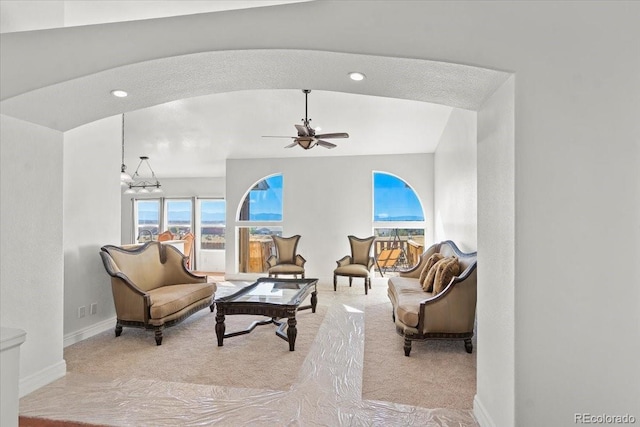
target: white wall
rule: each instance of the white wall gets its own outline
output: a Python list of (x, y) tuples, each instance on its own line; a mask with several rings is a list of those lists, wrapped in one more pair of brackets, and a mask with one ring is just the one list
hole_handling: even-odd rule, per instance
[(388, 172), (401, 178), (411, 185), (424, 205), (426, 224), (425, 244), (433, 241), (433, 154), (428, 154), (277, 159), (227, 160), (227, 219), (226, 274), (231, 277), (237, 270), (237, 258), (236, 238), (231, 238), (234, 226), (241, 225), (235, 220), (239, 206), (247, 192), (255, 183), (266, 176), (278, 173), (283, 173), (283, 236), (301, 234), (297, 252), (306, 258), (306, 277), (314, 277), (324, 280), (331, 280), (337, 260), (350, 253), (348, 235), (363, 237), (372, 235), (372, 175), (374, 171)]
[(512, 77), (486, 102), (477, 115), (478, 134), (477, 140), (478, 181), (478, 265), (477, 334), (477, 392), (474, 402), (474, 412), (483, 426), (517, 426), (514, 410), (515, 394), (515, 372), (514, 357), (515, 353), (514, 326), (515, 321), (514, 290), (515, 262), (514, 255), (515, 225), (515, 188), (514, 181), (515, 161), (513, 141), (514, 135), (514, 78)]
[(63, 357), (63, 237), (62, 208), (63, 192), (62, 183), (63, 133), (0, 115), (0, 189), (1, 220), (0, 261), (0, 326), (25, 330), (28, 336), (20, 351), (20, 396), (24, 395), (64, 375), (66, 367)]
[(446, 126), (439, 141), (435, 154), (435, 173), (434, 177), (435, 191), (435, 241), (452, 240), (464, 251), (472, 252), (477, 250), (477, 116), (475, 111), (453, 109)]
[[(64, 196), (63, 200), (64, 252), (64, 324), (65, 346), (91, 335), (97, 324), (106, 323), (105, 327), (114, 327), (115, 309), (113, 303), (110, 281), (99, 255), (100, 247), (106, 244), (118, 243), (121, 231), (121, 194), (119, 181), (121, 154), (121, 123), (119, 115), (82, 126), (64, 134)], [(83, 305), (86, 309), (86, 316), (78, 319), (78, 309)], [(93, 302), (97, 304), (96, 314), (90, 315), (90, 306)]]

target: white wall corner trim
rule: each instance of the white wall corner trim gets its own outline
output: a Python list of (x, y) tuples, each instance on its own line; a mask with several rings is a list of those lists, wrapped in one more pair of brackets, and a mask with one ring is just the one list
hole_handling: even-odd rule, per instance
[(116, 316), (104, 320), (77, 331), (65, 335), (64, 338), (63, 345), (65, 348), (71, 345), (79, 342), (89, 338), (113, 328), (114, 328), (117, 320)]
[(63, 358), (62, 360), (31, 375), (20, 379), (19, 386), (19, 396), (21, 398), (42, 387), (66, 375), (66, 362)]
[(473, 413), (478, 422), (481, 427), (496, 427), (496, 425), (491, 418), (477, 395), (475, 395), (473, 405)]

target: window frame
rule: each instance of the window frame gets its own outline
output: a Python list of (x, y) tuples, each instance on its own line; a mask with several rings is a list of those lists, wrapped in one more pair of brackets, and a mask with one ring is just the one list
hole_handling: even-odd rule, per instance
[[(217, 198), (211, 198), (204, 197), (200, 198), (196, 198), (196, 209), (195, 214), (196, 218), (195, 225), (195, 232), (194, 234), (198, 243), (198, 249), (202, 251), (226, 251), (227, 239), (227, 233), (226, 216), (227, 206), (226, 199), (221, 197)], [(220, 228), (224, 229), (224, 247), (219, 249), (215, 249), (205, 248), (202, 247), (202, 229), (204, 226), (202, 222), (202, 202), (206, 202), (211, 201), (217, 202), (218, 201), (224, 203), (224, 222), (222, 226), (210, 226), (216, 228)]]
[[(411, 185), (403, 178), (395, 174), (377, 170), (372, 172), (372, 225), (372, 235), (377, 235), (376, 231), (380, 229), (399, 230), (418, 230), (422, 232), (423, 240), (423, 249), (425, 243), (424, 241), (427, 235), (426, 222), (426, 217), (423, 203), (419, 195)], [(386, 221), (376, 221), (375, 212), (375, 191), (376, 193), (375, 178), (375, 174), (383, 174), (391, 176), (401, 181), (410, 189), (411, 189), (419, 204), (423, 220), (408, 220)], [(378, 260), (378, 248), (383, 246), (376, 243), (374, 246), (374, 258)]]

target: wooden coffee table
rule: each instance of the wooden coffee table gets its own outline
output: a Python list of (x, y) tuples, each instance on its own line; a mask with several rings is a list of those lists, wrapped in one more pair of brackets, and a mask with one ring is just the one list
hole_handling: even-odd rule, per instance
[[(276, 331), (276, 335), (288, 342), (290, 351), (294, 351), (297, 332), (295, 315), (297, 311), (311, 308), (314, 314), (316, 310), (317, 300), (317, 279), (291, 279), (261, 278), (254, 283), (229, 296), (223, 297), (215, 300), (216, 308), (216, 323), (215, 330), (219, 347), (223, 345), (223, 339), (249, 333), (258, 325), (262, 325), (274, 323), (279, 326)], [(225, 315), (237, 315), (235, 314), (258, 315), (272, 318), (269, 320), (253, 322), (246, 330), (225, 334)], [(306, 306), (299, 306), (311, 294), (311, 304)], [(286, 335), (283, 329), (288, 325)], [(287, 322), (279, 320), (286, 318)]]

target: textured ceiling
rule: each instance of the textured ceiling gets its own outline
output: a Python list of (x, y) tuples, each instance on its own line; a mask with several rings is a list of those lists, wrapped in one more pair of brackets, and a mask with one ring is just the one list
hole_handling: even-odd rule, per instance
[(339, 146), (332, 149), (317, 147), (306, 151), (299, 147), (283, 148), (292, 142), (289, 138), (263, 138), (262, 135), (293, 136), (297, 134), (293, 124), (300, 124), (305, 113), (304, 96), (301, 90), (263, 90), (229, 92), (175, 101), (125, 114), (125, 143), (126, 163), (131, 168), (137, 164), (137, 158), (142, 155), (149, 156), (153, 167), (165, 177), (224, 176), (226, 158), (248, 158), (374, 155), (433, 152), (453, 108), (430, 103), (379, 97), (313, 90), (309, 95), (308, 112), (312, 127), (321, 126), (319, 133), (346, 132), (351, 136), (347, 139), (331, 140)]
[[(149, 155), (157, 172), (165, 176), (222, 176), (226, 158), (247, 158), (432, 152), (453, 107), (475, 110), (507, 79), (508, 73), (465, 65), (419, 59), (294, 48), (298, 45), (322, 45), (326, 39), (336, 49), (344, 39), (338, 34), (348, 28), (334, 27), (335, 37), (315, 40), (316, 33), (308, 33), (305, 40), (289, 37), (301, 23), (291, 18), (308, 9), (318, 17), (345, 5), (310, 2), (246, 10), (203, 14), (128, 22), (3, 34), (1, 71), (2, 113), (51, 128), (65, 131), (102, 118), (127, 113), (127, 165), (134, 168), (137, 156)], [(341, 140), (337, 149), (283, 149), (288, 140), (260, 138), (266, 134), (294, 135), (294, 126), (304, 115), (303, 88), (312, 89), (308, 115), (327, 132), (348, 132), (352, 138)], [(368, 78), (360, 83), (347, 79), (348, 71), (363, 71)], [(109, 92), (114, 88), (128, 90), (128, 98), (114, 98)], [(253, 32), (246, 32), (248, 19), (254, 17)], [(270, 39), (255, 37), (263, 32), (271, 33)]]

